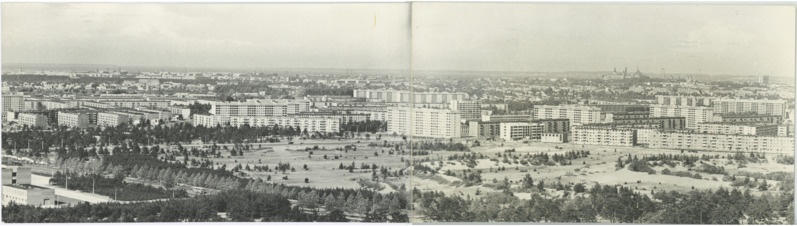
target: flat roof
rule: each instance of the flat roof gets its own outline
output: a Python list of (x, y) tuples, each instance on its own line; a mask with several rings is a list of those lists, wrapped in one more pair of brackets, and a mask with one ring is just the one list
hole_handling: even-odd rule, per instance
[(28, 184), (12, 184), (10, 185), (3, 185), (6, 186), (20, 189), (29, 190), (54, 190), (49, 188), (34, 185)]

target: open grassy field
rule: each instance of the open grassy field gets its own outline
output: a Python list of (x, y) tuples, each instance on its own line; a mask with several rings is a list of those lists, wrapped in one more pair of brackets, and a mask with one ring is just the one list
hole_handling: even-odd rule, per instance
[[(392, 172), (408, 168), (410, 156), (408, 152), (403, 155), (399, 152), (389, 153), (393, 146), (387, 147), (370, 147), (368, 143), (377, 143), (381, 145), (386, 141), (390, 144), (403, 143), (402, 137), (383, 136), (380, 140), (362, 138), (341, 140), (305, 140), (295, 139), (291, 145), (285, 141), (278, 143), (253, 144), (250, 150), (244, 151), (243, 156), (231, 156), (230, 152), (223, 150), (220, 158), (211, 157), (207, 159), (213, 162), (216, 168), (226, 164), (226, 169), (231, 170), (240, 163), (243, 168), (241, 171), (252, 177), (266, 180), (270, 176), (272, 182), (282, 183), (287, 185), (306, 186), (325, 188), (357, 188), (362, 186), (357, 181), (362, 179), (371, 181), (372, 177), (372, 169), (362, 169), (362, 164), (375, 165), (380, 168), (385, 167)], [(406, 187), (407, 178), (391, 176), (385, 180), (378, 169), (379, 182), (382, 186), (381, 192), (389, 192), (400, 188), (403, 183)], [(279, 163), (288, 163), (295, 171), (289, 169), (284, 172), (275, 170)], [(255, 171), (255, 166), (263, 167), (267, 166), (272, 172)], [(354, 162), (355, 170), (339, 169), (341, 163), (348, 168)], [(309, 183), (305, 183), (305, 178), (309, 179)], [(247, 164), (251, 170), (246, 170)], [(192, 157), (190, 158), (200, 160), (199, 158)], [(402, 159), (408, 160), (402, 163)], [(306, 171), (304, 165), (308, 166)], [(228, 148), (233, 147), (227, 144)], [(348, 145), (349, 149), (344, 148)]]
[[(549, 185), (555, 183), (569, 184), (584, 183), (589, 188), (595, 183), (610, 185), (622, 185), (630, 187), (644, 194), (649, 194), (651, 190), (660, 191), (664, 190), (684, 192), (693, 189), (703, 189), (732, 188), (732, 182), (722, 180), (725, 175), (691, 171), (682, 165), (668, 166), (654, 166), (655, 174), (631, 171), (626, 167), (618, 170), (616, 166), (618, 158), (626, 159), (629, 154), (639, 156), (663, 154), (702, 156), (700, 155), (719, 155), (719, 158), (696, 162), (695, 165), (707, 164), (724, 168), (728, 175), (734, 175), (740, 172), (762, 173), (779, 172), (794, 173), (793, 166), (776, 163), (774, 154), (766, 155), (767, 162), (749, 163), (741, 164), (725, 158), (730, 152), (683, 152), (679, 150), (653, 149), (638, 147), (624, 147), (566, 144), (482, 141), (480, 147), (471, 147), (470, 153), (481, 154), (485, 157), (478, 159), (471, 169), (464, 160), (448, 160), (448, 156), (462, 155), (462, 152), (435, 151), (428, 155), (415, 157), (416, 163), (438, 170), (436, 175), (416, 175), (411, 178), (412, 186), (425, 191), (441, 191), (449, 195), (468, 195), (473, 197), (477, 191), (484, 192), (498, 191), (488, 186), (495, 181), (501, 183), (506, 178), (514, 188), (520, 187), (520, 183), (525, 174), (530, 174), (535, 182), (544, 181)], [(506, 149), (514, 149), (513, 155), (530, 155), (542, 153), (562, 155), (567, 152), (585, 150), (590, 152), (589, 156), (570, 160), (571, 165), (537, 165), (516, 163), (511, 159), (508, 163), (502, 162), (503, 158), (498, 157), (499, 152), (504, 154)], [(443, 175), (446, 171), (459, 172), (469, 169), (473, 171), (481, 170), (482, 183), (469, 186), (462, 185), (460, 178)], [(664, 169), (674, 172), (679, 171), (701, 174), (701, 179), (661, 174)], [(515, 192), (517, 198), (528, 199), (531, 193)], [(766, 181), (772, 190), (778, 187), (778, 181)], [(763, 193), (757, 189), (750, 189), (754, 195)], [(547, 189), (553, 196), (558, 194), (551, 189)]]

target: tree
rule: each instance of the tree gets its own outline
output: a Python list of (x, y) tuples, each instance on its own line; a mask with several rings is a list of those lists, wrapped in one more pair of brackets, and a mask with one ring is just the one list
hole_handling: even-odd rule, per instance
[(319, 221), (326, 222), (349, 222), (349, 221), (345, 216), (343, 211), (339, 209), (334, 209), (328, 212), (328, 214), (321, 217)]
[(522, 180), (522, 184), (523, 188), (528, 189), (532, 188), (533, 186), (533, 180), (530, 174), (527, 173)]

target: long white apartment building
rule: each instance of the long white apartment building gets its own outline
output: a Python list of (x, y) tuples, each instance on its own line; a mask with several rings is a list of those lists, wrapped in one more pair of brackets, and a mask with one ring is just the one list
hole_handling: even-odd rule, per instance
[(714, 101), (713, 107), (714, 113), (724, 114), (729, 113), (747, 113), (752, 112), (763, 115), (775, 115), (782, 116), (785, 118), (791, 118), (786, 116), (786, 104), (785, 100), (748, 99), (742, 99), (720, 98)]
[(685, 106), (663, 105), (650, 105), (650, 117), (685, 117), (686, 121), (686, 127), (691, 129), (697, 128), (698, 124), (706, 122), (714, 122), (714, 111), (712, 107), (692, 106)]
[(316, 116), (227, 116), (207, 115), (197, 114), (193, 116), (193, 124), (196, 126), (201, 125), (207, 127), (225, 126), (227, 125), (237, 127), (248, 125), (254, 127), (266, 127), (270, 126), (289, 127), (303, 131), (307, 129), (307, 132), (335, 133), (340, 132), (340, 117), (328, 116), (330, 117)]
[(383, 102), (402, 102), (407, 103), (411, 102), (418, 103), (448, 103), (452, 101), (463, 101), (468, 99), (468, 95), (464, 93), (433, 92), (414, 92), (399, 90), (393, 90), (386, 89), (382, 90), (353, 90), (353, 96)]
[(636, 131), (631, 129), (612, 129), (595, 127), (577, 126), (571, 130), (572, 136), (568, 138), (572, 143), (579, 144), (601, 145), (612, 146), (633, 146), (636, 142)]
[(691, 106), (695, 107), (704, 106), (712, 106), (712, 101), (715, 97), (697, 96), (689, 96), (667, 95), (656, 95), (656, 102), (658, 105), (681, 106)]
[(453, 110), (447, 109), (415, 108), (399, 107), (391, 107), (387, 109), (388, 113), (387, 120), (387, 131), (399, 134), (422, 137), (439, 138), (457, 138), (461, 137), (461, 117), (459, 112)]
[(366, 114), (370, 115), (370, 120), (375, 121), (387, 121), (387, 111), (383, 110), (354, 110), (356, 111), (351, 111), (352, 114)]
[(700, 133), (719, 134), (731, 134), (746, 135), (769, 136), (777, 136), (779, 131), (779, 125), (773, 124), (765, 124), (735, 123), (728, 123), (710, 122), (705, 123), (701, 123), (697, 125), (696, 132)]
[(294, 114), (308, 111), (310, 107), (311, 103), (309, 100), (283, 100), (261, 99), (253, 99), (242, 102), (215, 102), (211, 103), (211, 108), (209, 114), (221, 116), (286, 116), (290, 114)]
[(44, 106), (44, 108), (48, 110), (65, 109), (77, 108), (79, 106), (79, 102), (74, 101), (54, 100), (45, 100), (40, 103)]
[(757, 136), (747, 135), (725, 134), (692, 133), (684, 132), (663, 132), (655, 131), (647, 135), (651, 138), (644, 138), (649, 141), (648, 147), (653, 148), (678, 149), (695, 150), (726, 151), (737, 152), (735, 151), (793, 154), (795, 146), (794, 137), (784, 136)]
[(601, 108), (593, 106), (579, 105), (535, 105), (533, 111), (534, 119), (570, 119), (571, 124), (585, 124), (602, 123)]

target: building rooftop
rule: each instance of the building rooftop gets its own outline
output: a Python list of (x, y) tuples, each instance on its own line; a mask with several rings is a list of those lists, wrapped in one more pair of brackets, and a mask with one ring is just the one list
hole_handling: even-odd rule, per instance
[(746, 126), (777, 126), (777, 124), (772, 123), (752, 122), (704, 122), (697, 125), (703, 124), (716, 125), (727, 125)]
[(29, 190), (52, 190), (52, 189), (44, 187), (34, 185), (26, 184), (12, 184), (10, 185), (5, 185), (3, 186), (7, 186), (20, 189)]

